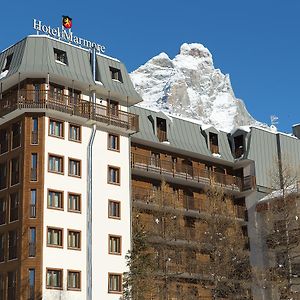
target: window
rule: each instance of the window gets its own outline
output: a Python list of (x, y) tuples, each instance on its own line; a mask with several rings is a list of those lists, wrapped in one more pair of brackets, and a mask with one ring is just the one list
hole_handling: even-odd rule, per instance
[(51, 136), (63, 138), (64, 136), (64, 123), (61, 121), (59, 121), (51, 119), (49, 121), (49, 135)]
[(80, 194), (70, 193), (68, 195), (68, 211), (73, 212), (81, 212), (81, 196)]
[(108, 291), (110, 293), (121, 293), (122, 291), (122, 274), (109, 274)]
[(9, 220), (10, 222), (14, 222), (14, 221), (18, 220), (19, 214), (19, 193), (12, 193), (14, 194), (10, 194), (10, 209)]
[(14, 185), (19, 183), (19, 181), (20, 169), (19, 171), (20, 166), (19, 162), (19, 158), (13, 158), (11, 161), (11, 185)]
[(1, 163), (0, 166), (0, 189), (5, 189), (7, 186), (7, 164), (5, 163)]
[(31, 193), (30, 206), (30, 210), (29, 217), (32, 218), (36, 218), (36, 206), (37, 194), (37, 190), (35, 189), (31, 189)]
[(107, 111), (109, 116), (115, 116), (117, 117), (119, 113), (119, 103), (116, 101), (108, 100)]
[(8, 133), (7, 129), (1, 129), (0, 132), (0, 154), (6, 153), (8, 150)]
[(123, 82), (121, 71), (120, 69), (114, 68), (113, 67), (109, 67), (110, 72), (111, 74), (111, 78), (114, 80), (116, 80), (120, 82)]
[(52, 83), (51, 82), (50, 89), (50, 93), (49, 95), (51, 100), (53, 100), (62, 103), (62, 102), (64, 99), (64, 88), (62, 86), (56, 85)]
[(70, 104), (75, 105), (80, 102), (81, 98), (81, 91), (76, 90), (69, 88), (68, 93), (69, 91), (69, 98)]
[(76, 125), (70, 124), (69, 127), (69, 140), (74, 141), (81, 141), (81, 127)]
[(4, 233), (0, 233), (0, 262), (4, 262), (5, 258), (4, 252), (5, 250), (5, 235)]
[(38, 119), (37, 117), (33, 117), (32, 120), (32, 127), (31, 140), (31, 144), (38, 144)]
[(111, 166), (109, 166), (108, 169), (108, 183), (113, 184), (118, 184), (119, 186), (120, 182), (120, 168)]
[(218, 140), (218, 135), (214, 133), (209, 132), (209, 139), (210, 149), (212, 153), (219, 153)]
[(68, 270), (67, 287), (68, 290), (80, 290), (81, 288), (81, 272), (79, 271)]
[(35, 298), (35, 269), (29, 269), (28, 271), (29, 291), (28, 300), (34, 300)]
[(51, 172), (63, 174), (64, 170), (63, 165), (63, 157), (61, 156), (53, 155), (49, 154), (49, 160), (48, 167), (48, 171)]
[(12, 149), (19, 147), (21, 143), (21, 126), (20, 122), (19, 122), (12, 124)]
[(157, 127), (157, 136), (159, 141), (162, 142), (167, 141), (167, 127), (166, 120), (161, 118), (156, 117)]
[(8, 254), (8, 258), (9, 260), (18, 258), (17, 257), (17, 243), (18, 235), (16, 230), (14, 231), (9, 231), (8, 236), (8, 250), (9, 250)]
[(121, 215), (121, 211), (120, 207), (121, 205), (119, 201), (117, 201), (109, 200), (108, 205), (108, 217), (111, 218), (120, 219)]
[(13, 52), (12, 54), (9, 54), (6, 58), (2, 71), (2, 72), (7, 71), (9, 70), (13, 56)]
[(57, 228), (49, 227), (47, 229), (47, 246), (62, 247), (63, 247), (63, 231), (61, 228)]
[(12, 271), (7, 273), (8, 287), (7, 300), (14, 300), (16, 299), (17, 281), (17, 273), (16, 271)]
[(46, 272), (46, 288), (51, 289), (62, 289), (63, 270), (61, 269), (47, 269)]
[(81, 175), (81, 161), (79, 160), (69, 158), (69, 176), (71, 176), (80, 177)]
[(48, 208), (64, 209), (63, 208), (63, 192), (61, 191), (52, 190), (48, 190)]
[(5, 281), (5, 277), (3, 273), (1, 274), (0, 272), (0, 299), (4, 300), (5, 298), (4, 291), (5, 293), (5, 284), (3, 283), (5, 283), (4, 279)]
[(110, 150), (114, 150), (118, 151), (120, 150), (120, 146), (119, 143), (120, 139), (119, 135), (109, 134), (108, 135), (108, 149)]
[(35, 257), (36, 255), (36, 228), (34, 227), (30, 227), (29, 232), (29, 257)]
[(121, 254), (121, 240), (122, 240), (121, 236), (119, 236), (109, 235), (109, 254)]
[(2, 225), (6, 223), (6, 199), (4, 198), (0, 198), (0, 225)]
[(55, 61), (61, 63), (65, 65), (68, 65), (67, 55), (65, 51), (55, 48), (53, 48), (54, 50), (54, 55)]
[(68, 230), (68, 248), (71, 249), (75, 249), (80, 250), (81, 248), (81, 232), (79, 231), (72, 230)]
[(32, 153), (31, 156), (31, 181), (37, 181), (37, 160), (38, 158), (37, 153)]
[(239, 136), (234, 137), (234, 142), (235, 158), (240, 158), (244, 153), (244, 137), (243, 135), (239, 135)]

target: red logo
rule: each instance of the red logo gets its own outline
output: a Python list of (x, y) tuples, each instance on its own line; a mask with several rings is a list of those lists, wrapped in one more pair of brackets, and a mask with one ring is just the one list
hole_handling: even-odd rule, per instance
[(69, 29), (72, 27), (72, 18), (71, 18), (67, 16), (63, 16), (62, 23), (64, 27), (64, 28)]

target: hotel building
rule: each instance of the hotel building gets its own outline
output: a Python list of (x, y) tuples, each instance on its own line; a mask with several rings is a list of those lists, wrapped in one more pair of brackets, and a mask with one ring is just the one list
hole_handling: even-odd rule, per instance
[(142, 101), (134, 89), (124, 65), (119, 60), (96, 54), (94, 63), (90, 51), (41, 35), (27, 37), (0, 54), (1, 93), (0, 106), (0, 290), (0, 299), (94, 299), (119, 299), (122, 292), (122, 274), (126, 268), (125, 256), (130, 246), (130, 147), (129, 136), (138, 130), (138, 116), (127, 111), (128, 107)]
[[(42, 35), (28, 37), (0, 53), (0, 264), (0, 299), (99, 299), (116, 300), (122, 298), (122, 277), (126, 267), (125, 255), (131, 247), (132, 231), (132, 216), (138, 215), (151, 237), (153, 251), (157, 253), (158, 287), (149, 299), (165, 299), (166, 291), (161, 282), (168, 283), (168, 299), (179, 300), (188, 295), (190, 299), (212, 299), (212, 292), (207, 283), (210, 279), (205, 276), (205, 266), (209, 266), (211, 257), (197, 246), (204, 234), (208, 203), (206, 192), (213, 180), (229, 197), (231, 210), (241, 226), (245, 249), (253, 264), (261, 264), (265, 259), (259, 251), (249, 251), (249, 244), (257, 245), (255, 211), (256, 201), (270, 192), (271, 186), (268, 180), (268, 169), (272, 166), (273, 156), (284, 150), (300, 153), (299, 139), (257, 128), (237, 129), (230, 134), (186, 120), (134, 106), (143, 100), (135, 91), (125, 67), (119, 60), (100, 54)], [(175, 219), (173, 235), (161, 238), (162, 210)], [(161, 202), (153, 196), (163, 189), (165, 201)], [(291, 158), (295, 164), (300, 162), (300, 155), (296, 154)], [(240, 291), (251, 300), (249, 289)], [(254, 299), (269, 299), (260, 297), (254, 289)], [(159, 252), (161, 248), (167, 249), (163, 255)]]

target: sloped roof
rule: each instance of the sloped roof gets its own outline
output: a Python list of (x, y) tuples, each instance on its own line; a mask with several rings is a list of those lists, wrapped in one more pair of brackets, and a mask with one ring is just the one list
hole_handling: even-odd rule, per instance
[[(50, 77), (50, 81), (56, 81), (83, 90), (96, 90), (96, 93), (103, 97), (110, 95), (111, 99), (115, 98), (122, 102), (131, 105), (143, 101), (134, 88), (124, 64), (117, 60), (103, 55), (97, 55), (97, 61), (99, 73), (99, 84), (94, 82), (90, 63), (90, 52), (86, 50), (62, 41), (57, 40), (45, 35), (29, 36), (1, 53), (0, 56), (0, 71), (3, 69), (7, 56), (13, 53), (11, 65), (7, 74), (2, 80), (5, 90), (16, 83), (16, 78), (20, 75), (20, 79), (31, 78), (46, 78), (48, 73)], [(55, 61), (54, 54), (54, 47), (67, 53), (68, 65), (61, 64)], [(120, 70), (122, 74), (122, 82), (112, 79), (110, 73), (109, 66)]]
[(167, 139), (168, 141), (166, 145), (176, 149), (195, 153), (195, 155), (210, 157), (211, 159), (216, 161), (221, 160), (229, 162), (234, 162), (226, 132), (220, 132), (215, 129), (211, 132), (218, 132), (220, 157), (214, 156), (208, 148), (206, 140), (202, 132), (201, 125), (176, 117), (166, 115), (162, 112), (158, 112), (136, 106), (134, 106), (129, 109), (132, 113), (139, 115), (139, 132), (133, 134), (133, 139), (138, 139), (147, 142), (161, 144), (165, 143), (160, 143), (156, 135), (156, 118), (158, 117), (166, 119), (167, 131)]

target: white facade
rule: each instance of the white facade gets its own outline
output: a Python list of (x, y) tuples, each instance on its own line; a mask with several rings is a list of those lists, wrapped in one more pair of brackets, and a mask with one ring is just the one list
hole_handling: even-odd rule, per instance
[[(53, 118), (64, 122), (64, 138), (53, 137), (48, 135), (49, 117), (46, 117), (45, 132), (45, 160), (44, 164), (45, 176), (44, 196), (43, 245), (43, 299), (86, 299), (87, 285), (86, 279), (87, 273), (87, 203), (88, 145), (93, 130), (92, 126), (81, 125), (81, 142), (68, 141), (69, 122), (57, 116)], [(121, 274), (126, 270), (125, 256), (130, 247), (130, 187), (129, 140), (127, 136), (120, 136), (119, 151), (108, 150), (108, 132), (97, 127), (92, 153), (93, 153), (92, 164), (93, 171), (92, 176), (92, 266), (92, 291), (93, 299), (120, 299), (121, 293), (108, 293), (108, 273)], [(47, 269), (62, 269), (63, 275), (63, 290), (47, 289), (46, 284), (46, 275)], [(59, 248), (47, 246), (47, 227), (63, 228), (63, 247)], [(48, 189), (63, 191), (63, 210), (47, 208)], [(48, 158), (49, 154), (64, 156), (64, 175), (48, 172)], [(81, 291), (69, 291), (67, 287), (67, 270), (81, 271)], [(68, 229), (81, 231), (81, 250), (68, 250)], [(81, 213), (68, 212), (68, 192), (81, 194)], [(109, 254), (109, 234), (122, 237), (121, 255)], [(121, 202), (121, 219), (114, 219), (108, 217), (108, 199)], [(81, 178), (73, 177), (68, 175), (68, 158), (81, 160)], [(108, 166), (120, 167), (120, 184), (108, 184)], [(79, 123), (72, 120), (72, 123), (80, 125)]]

